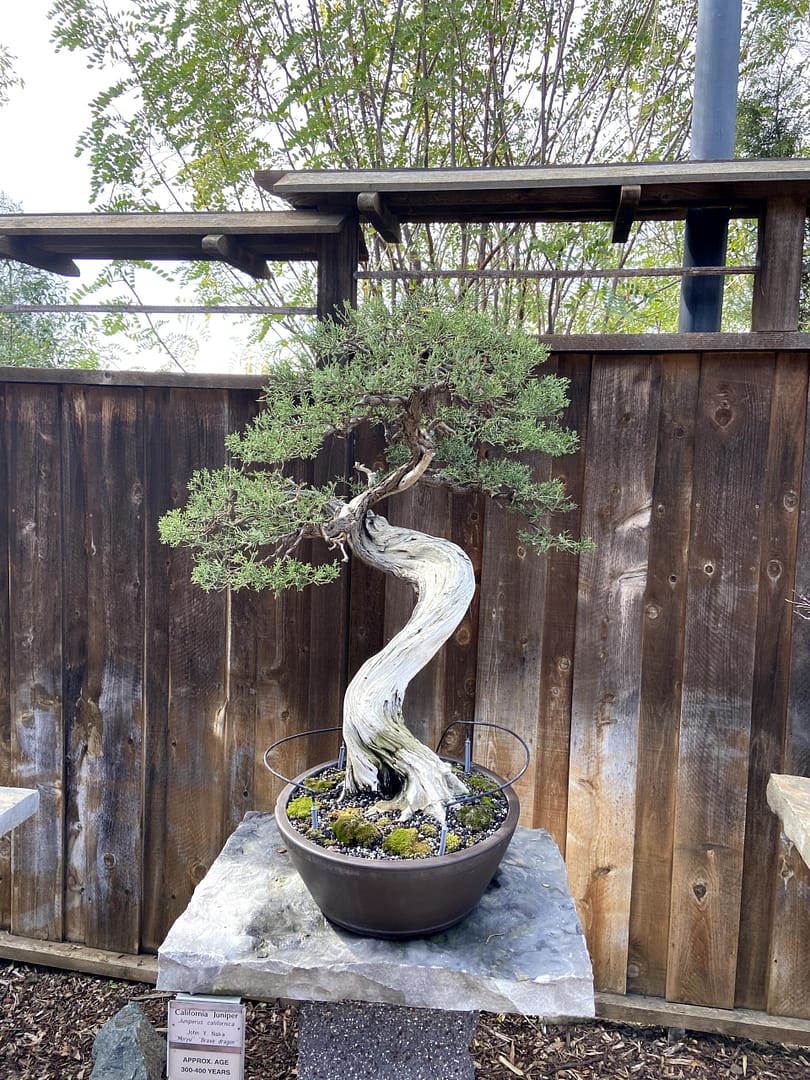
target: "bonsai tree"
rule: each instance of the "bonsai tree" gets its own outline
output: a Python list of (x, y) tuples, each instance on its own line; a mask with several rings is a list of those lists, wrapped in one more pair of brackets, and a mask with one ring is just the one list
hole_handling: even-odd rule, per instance
[[(427, 664), (460, 623), (475, 590), (473, 570), (466, 553), (448, 540), (392, 525), (374, 508), (420, 483), (483, 492), (524, 517), (523, 541), (540, 553), (552, 546), (580, 551), (581, 543), (550, 528), (549, 514), (572, 508), (560, 480), (537, 480), (521, 455), (532, 450), (555, 456), (575, 451), (578, 436), (561, 425), (567, 380), (536, 370), (547, 354), (524, 330), (501, 326), (466, 306), (446, 307), (428, 303), (418, 291), (390, 310), (382, 301), (368, 302), (318, 326), (289, 360), (274, 368), (258, 414), (245, 430), (227, 437), (231, 463), (216, 471), (201, 470), (191, 478), (186, 506), (168, 512), (159, 523), (165, 543), (191, 547), (194, 561), (192, 580), (205, 589), (297, 589), (334, 580), (350, 555), (413, 584), (417, 600), (410, 620), (377, 655), (366, 661), (346, 689), (343, 714), (347, 793), (374, 792), (388, 795), (375, 808), (398, 812), (403, 821), (420, 810), (444, 822), (446, 804), (467, 791), (448, 765), (411, 733), (403, 720), (402, 705), (408, 682)], [(385, 467), (355, 462), (353, 486), (339, 480), (319, 486), (297, 480), (287, 467), (293, 462), (315, 458), (327, 438), (348, 439), (360, 425), (378, 425), (384, 437)], [(313, 564), (304, 557), (305, 541), (319, 541), (335, 552), (334, 562)]]

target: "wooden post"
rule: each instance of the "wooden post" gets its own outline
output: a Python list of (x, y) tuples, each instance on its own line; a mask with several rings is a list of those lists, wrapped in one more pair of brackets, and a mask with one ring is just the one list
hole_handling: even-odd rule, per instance
[(356, 305), (357, 283), (354, 275), (358, 265), (360, 236), (358, 220), (353, 216), (348, 218), (339, 233), (322, 235), (319, 239), (317, 311), (319, 319), (328, 318), (347, 301), (352, 305)]
[(781, 330), (794, 331), (798, 330), (800, 289), (805, 221), (807, 213), (807, 200), (803, 196), (770, 197), (760, 218), (758, 249), (759, 269), (755, 277), (752, 307), (752, 331)]

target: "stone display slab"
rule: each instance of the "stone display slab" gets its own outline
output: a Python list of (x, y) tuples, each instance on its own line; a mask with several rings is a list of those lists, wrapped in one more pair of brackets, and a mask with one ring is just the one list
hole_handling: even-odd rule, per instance
[(806, 864), (810, 867), (810, 778), (788, 775), (771, 774), (767, 789), (767, 801), (772, 811), (779, 817), (784, 835), (793, 843)]
[(325, 920), (288, 859), (272, 814), (247, 813), (159, 949), (157, 987), (162, 990), (206, 994), (234, 994), (256, 1000), (354, 1001), (463, 1012), (480, 1010), (540, 1016), (560, 1020), (594, 1016), (592, 970), (581, 928), (568, 889), (564, 864), (551, 836), (544, 831), (518, 828), (499, 871), (477, 908), (459, 925), (434, 936), (403, 941), (364, 938), (336, 928)]
[(33, 789), (10, 787), (0, 787), (0, 836), (10, 831), (35, 813), (39, 804), (39, 792)]

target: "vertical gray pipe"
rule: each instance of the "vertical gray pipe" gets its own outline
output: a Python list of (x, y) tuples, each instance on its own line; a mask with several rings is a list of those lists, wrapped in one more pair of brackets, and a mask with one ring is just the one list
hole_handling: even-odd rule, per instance
[[(699, 0), (693, 110), (690, 157), (695, 160), (728, 160), (734, 157), (742, 0)], [(687, 212), (684, 239), (684, 267), (725, 265), (729, 214), (723, 210), (698, 210)], [(707, 276), (682, 279), (679, 319), (679, 332), (711, 332), (721, 330), (724, 278)]]

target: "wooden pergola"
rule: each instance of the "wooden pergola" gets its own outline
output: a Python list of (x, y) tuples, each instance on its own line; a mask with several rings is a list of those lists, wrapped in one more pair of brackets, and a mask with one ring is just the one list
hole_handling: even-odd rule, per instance
[(796, 331), (798, 323), (805, 221), (810, 193), (810, 160), (696, 162), (547, 167), (328, 171), (259, 171), (254, 175), (258, 186), (290, 204), (293, 210), (226, 213), (183, 213), (0, 215), (0, 255), (63, 274), (76, 275), (78, 259), (221, 260), (256, 278), (268, 276), (267, 261), (306, 260), (318, 262), (318, 314), (324, 315), (356, 295), (356, 271), (364, 250), (360, 224), (371, 224), (386, 242), (398, 243), (403, 223), (540, 222), (607, 222), (614, 243), (625, 243), (635, 222), (684, 219), (690, 209), (708, 209), (759, 222), (759, 239), (751, 328), (755, 331)]
[[(569, 380), (569, 419), (582, 445), (559, 469), (575, 504), (565, 525), (596, 540), (597, 555), (525, 560), (516, 520), (460, 494), (404, 506), (402, 520), (463, 541), (473, 555), (480, 589), (466, 625), (415, 691), (421, 736), (435, 743), (448, 715), (508, 722), (531, 745), (534, 765), (520, 781), (527, 825), (548, 830), (564, 852), (600, 987), (599, 1016), (810, 1045), (810, 875), (765, 801), (770, 775), (810, 776), (810, 637), (788, 601), (810, 588), (810, 335), (797, 332), (810, 181), (810, 160), (500, 169), (258, 173), (255, 180), (287, 209), (246, 213), (0, 215), (0, 256), (71, 275), (81, 259), (218, 260), (262, 280), (271, 261), (304, 260), (318, 267), (318, 315), (355, 296), (369, 228), (391, 244), (410, 222), (603, 222), (605, 241), (625, 242), (638, 221), (678, 221), (697, 208), (759, 223), (751, 333), (546, 336), (552, 366)], [(0, 957), (143, 979), (155, 977), (154, 953), (245, 810), (270, 811), (276, 797), (272, 777), (255, 766), (267, 744), (338, 713), (345, 677), (408, 615), (411, 597), (357, 567), (333, 587), (283, 597), (204, 594), (160, 544), (155, 522), (178, 499), (194, 469), (222, 466), (226, 434), (255, 416), (264, 381), (261, 376), (5, 368), (0, 383), (0, 607), (0, 783), (39, 789), (40, 809), (0, 847), (0, 933)], [(313, 463), (318, 476), (344, 474), (347, 459), (340, 445)], [(509, 750), (481, 747), (496, 771), (509, 775)]]

